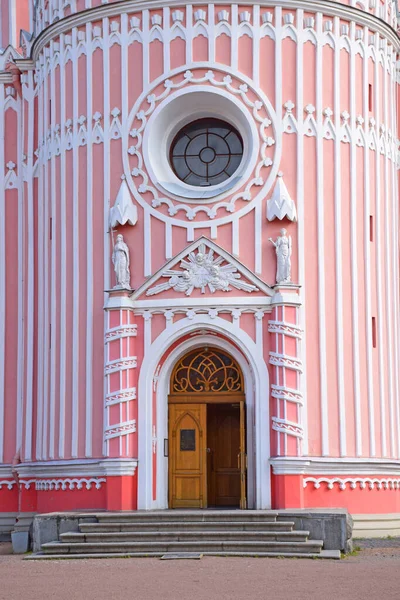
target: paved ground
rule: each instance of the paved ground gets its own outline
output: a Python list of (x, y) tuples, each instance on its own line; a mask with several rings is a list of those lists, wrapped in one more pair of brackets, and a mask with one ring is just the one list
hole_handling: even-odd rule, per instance
[(10, 555), (10, 544), (0, 544), (0, 600), (160, 600), (315, 600), (347, 600), (391, 598), (398, 598), (400, 585), (400, 538), (355, 542), (363, 548), (358, 554), (338, 561), (287, 559), (205, 558), (199, 561), (162, 561), (155, 559), (73, 560), (55, 560), (43, 562), (23, 561), (21, 557)]

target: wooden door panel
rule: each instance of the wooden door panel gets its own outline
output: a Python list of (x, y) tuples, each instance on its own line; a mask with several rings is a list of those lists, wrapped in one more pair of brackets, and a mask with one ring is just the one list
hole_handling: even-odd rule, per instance
[(169, 502), (170, 508), (206, 508), (206, 464), (205, 460), (207, 433), (206, 405), (184, 404), (171, 404), (169, 408)]
[(238, 460), (238, 456), (240, 452), (240, 416), (239, 405), (208, 405), (208, 445), (210, 449), (210, 456), (208, 464), (210, 470), (208, 480), (208, 505), (238, 507), (240, 503), (240, 470)]

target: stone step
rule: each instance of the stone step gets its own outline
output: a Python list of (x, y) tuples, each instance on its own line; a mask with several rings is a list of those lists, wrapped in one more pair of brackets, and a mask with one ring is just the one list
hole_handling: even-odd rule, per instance
[(168, 522), (181, 522), (186, 521), (195, 522), (210, 522), (217, 521), (232, 522), (236, 521), (247, 522), (255, 521), (276, 522), (279, 513), (277, 511), (263, 510), (190, 510), (191, 509), (179, 510), (174, 510), (152, 511), (139, 511), (129, 512), (125, 511), (110, 513), (97, 513), (96, 517), (99, 523), (105, 523)]
[(278, 532), (268, 531), (185, 531), (179, 530), (164, 532), (145, 531), (147, 532), (125, 532), (107, 533), (101, 532), (97, 533), (85, 533), (67, 532), (60, 535), (60, 538), (63, 543), (87, 543), (118, 542), (144, 542), (148, 541), (161, 543), (168, 542), (184, 542), (189, 541), (193, 542), (197, 541), (207, 543), (210, 541), (252, 541), (267, 542), (271, 541), (290, 542), (306, 542), (310, 533), (306, 531)]
[(68, 543), (52, 542), (42, 545), (42, 551), (48, 554), (95, 554), (100, 553), (117, 554), (138, 553), (146, 554), (152, 552), (160, 553), (175, 552), (216, 552), (220, 553), (229, 552), (249, 552), (256, 554), (263, 552), (286, 553), (300, 554), (305, 553), (319, 553), (323, 546), (323, 542), (319, 540), (301, 542), (255, 541), (228, 541), (222, 540), (216, 541), (198, 541), (166, 542), (151, 541), (141, 542), (112, 542), (90, 543)]
[(109, 523), (105, 522), (99, 523), (81, 523), (79, 527), (82, 533), (118, 532), (165, 531), (175, 530), (178, 526), (186, 531), (190, 530), (213, 531), (260, 531), (291, 532), (294, 526), (294, 522), (286, 521), (235, 521), (223, 521), (201, 522), (197, 521), (163, 522), (158, 521), (125, 523), (121, 522)]
[[(214, 551), (208, 552), (202, 552), (203, 556), (241, 557), (270, 558), (293, 558), (324, 559), (332, 559), (337, 560), (341, 558), (340, 550), (322, 550), (315, 553), (311, 552), (300, 553), (282, 552), (232, 552), (228, 551), (218, 552)], [(77, 553), (71, 554), (44, 554), (40, 553), (36, 554), (30, 554), (24, 557), (24, 560), (28, 560), (83, 559), (124, 558), (161, 557), (165, 552), (128, 552), (126, 553), (105, 553), (81, 554)]]

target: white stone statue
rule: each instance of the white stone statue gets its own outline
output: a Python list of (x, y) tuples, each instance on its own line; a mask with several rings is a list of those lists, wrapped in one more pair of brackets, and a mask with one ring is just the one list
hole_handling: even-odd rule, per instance
[(291, 282), (291, 264), (292, 244), (292, 240), (290, 234), (288, 237), (286, 229), (280, 229), (280, 235), (275, 242), (271, 237), (269, 241), (273, 243), (275, 247), (277, 258), (277, 263), (276, 280), (277, 284), (286, 283)]
[(123, 239), (123, 235), (118, 234), (116, 240), (113, 251), (112, 260), (116, 277), (116, 284), (113, 289), (131, 289), (130, 282), (130, 265), (129, 250), (127, 245)]

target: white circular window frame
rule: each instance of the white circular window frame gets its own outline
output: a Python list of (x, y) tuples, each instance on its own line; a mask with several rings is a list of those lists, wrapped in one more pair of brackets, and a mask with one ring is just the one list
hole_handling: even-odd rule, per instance
[[(210, 203), (223, 198), (234, 192), (246, 183), (255, 167), (259, 153), (260, 138), (254, 119), (242, 102), (225, 91), (201, 85), (196, 85), (186, 89), (177, 91), (162, 102), (152, 114), (145, 128), (143, 140), (143, 156), (148, 173), (156, 188), (163, 193), (167, 192), (169, 196), (177, 200), (185, 199), (188, 203)], [(218, 118), (231, 124), (240, 133), (243, 143), (243, 155), (240, 165), (231, 177), (218, 185), (204, 187), (188, 185), (177, 177), (170, 164), (170, 151), (172, 142), (179, 131), (188, 124), (197, 120), (210, 117)]]

